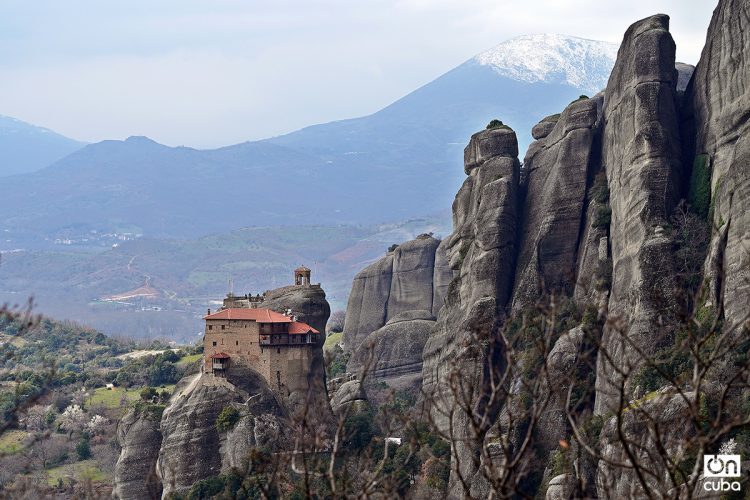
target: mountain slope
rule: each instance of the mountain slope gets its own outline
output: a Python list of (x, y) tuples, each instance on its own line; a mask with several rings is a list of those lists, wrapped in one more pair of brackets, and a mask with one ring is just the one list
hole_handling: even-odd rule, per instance
[(0, 177), (4, 176), (31, 172), (42, 168), (58, 160), (83, 147), (83, 143), (67, 138), (48, 129), (32, 125), (10, 117), (0, 115)]
[[(417, 215), (433, 213), (447, 207), (461, 179), (452, 166), (462, 161), (464, 137), (496, 117), (518, 130), (522, 150), (531, 139), (528, 132), (540, 118), (555, 111), (589, 90), (598, 88), (608, 75), (611, 52), (607, 44), (561, 36), (537, 36), (511, 40), (472, 59), (371, 116), (309, 127), (285, 136), (208, 151), (164, 147), (144, 138), (104, 142), (87, 147), (40, 172), (7, 180), (9, 196), (0, 201), (0, 226), (10, 231), (6, 244), (15, 249), (14, 237), (57, 236), (75, 227), (82, 231), (130, 231), (156, 237), (193, 237), (255, 224), (366, 224), (404, 220)], [(567, 62), (572, 52), (585, 60), (578, 66)]]

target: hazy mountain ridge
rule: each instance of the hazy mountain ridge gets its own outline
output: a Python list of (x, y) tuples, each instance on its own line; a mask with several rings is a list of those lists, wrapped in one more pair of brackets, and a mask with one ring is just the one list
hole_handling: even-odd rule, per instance
[[(132, 137), (125, 141), (104, 141), (84, 148), (41, 171), (7, 179), (9, 196), (0, 201), (0, 228), (9, 229), (4, 248), (23, 247), (13, 241), (17, 238), (57, 237), (60, 232), (77, 225), (100, 232), (130, 231), (156, 237), (193, 237), (255, 224), (367, 224), (401, 221), (414, 216), (444, 210), (461, 180), (452, 166), (461, 161), (463, 138), (496, 117), (518, 130), (522, 149), (532, 140), (528, 132), (538, 119), (555, 111), (606, 78), (605, 44), (552, 35), (529, 44), (523, 38), (511, 40), (474, 58), (372, 115), (309, 127), (283, 136), (211, 150), (166, 147), (146, 138)], [(550, 68), (542, 68), (536, 82), (526, 74), (501, 74), (495, 66), (481, 62), (490, 54), (503, 53), (503, 64), (528, 58), (532, 45), (542, 60), (566, 58), (571, 49), (560, 40), (572, 40), (588, 62), (583, 66), (597, 70), (577, 71), (570, 79), (550, 79)]]
[(42, 168), (68, 155), (84, 146), (85, 144), (63, 136), (49, 129), (30, 124), (14, 118), (0, 115), (0, 177), (10, 175), (28, 173)]

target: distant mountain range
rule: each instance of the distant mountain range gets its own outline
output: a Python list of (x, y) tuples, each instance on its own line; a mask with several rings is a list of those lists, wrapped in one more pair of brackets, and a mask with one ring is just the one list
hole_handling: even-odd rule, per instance
[(0, 177), (10, 175), (28, 173), (41, 169), (83, 147), (86, 144), (70, 139), (45, 128), (40, 127), (9, 117), (0, 115)]
[(0, 202), (0, 227), (9, 231), (9, 240), (35, 236), (56, 237), (78, 231), (130, 231), (154, 237), (191, 237), (253, 225), (330, 224), (367, 224), (401, 220), (442, 210), (449, 205), (462, 177), (462, 152), (470, 134), (484, 127), (494, 117), (517, 129), (522, 149), (530, 142), (530, 129), (541, 117), (559, 110), (583, 93), (592, 94), (604, 86), (614, 59), (616, 45), (557, 35), (538, 35), (515, 38), (473, 58), (373, 115), (308, 127), (288, 135), (211, 150), (171, 148), (140, 137), (89, 145), (40, 171), (4, 179), (6, 196)]
[[(130, 335), (183, 337), (197, 331), (198, 319), (212, 298), (221, 298), (232, 276), (238, 291), (259, 291), (286, 283), (291, 268), (302, 263), (315, 264), (316, 276), (324, 285), (335, 309), (345, 305), (353, 273), (384, 253), (387, 247), (428, 231), (444, 236), (450, 231), (450, 205), (463, 177), (463, 149), (471, 135), (496, 117), (517, 130), (522, 158), (533, 126), (544, 116), (558, 112), (581, 94), (591, 95), (605, 86), (617, 47), (605, 43), (556, 35), (535, 35), (511, 40), (477, 56), (372, 115), (308, 127), (283, 136), (211, 150), (166, 147), (142, 136), (87, 145), (70, 145), (72, 153), (42, 169), (2, 178), (4, 196), (0, 198), (0, 252), (0, 301), (18, 302), (33, 294), (38, 300), (40, 312), (93, 325), (105, 332)], [(147, 285), (160, 293), (158, 300), (112, 301), (98, 299), (129, 294)], [(33, 149), (52, 155), (51, 132), (37, 133)]]

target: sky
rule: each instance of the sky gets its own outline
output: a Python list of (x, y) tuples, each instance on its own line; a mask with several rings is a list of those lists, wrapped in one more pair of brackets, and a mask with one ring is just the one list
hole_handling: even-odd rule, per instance
[(618, 43), (630, 23), (656, 13), (669, 13), (679, 61), (697, 63), (716, 0), (448, 0), (112, 0), (1, 0), (0, 5), (0, 112), (87, 142), (144, 135), (164, 144), (211, 148), (283, 134), (308, 125), (370, 114), (425, 84), (482, 51), (516, 35), (540, 33), (557, 33)]

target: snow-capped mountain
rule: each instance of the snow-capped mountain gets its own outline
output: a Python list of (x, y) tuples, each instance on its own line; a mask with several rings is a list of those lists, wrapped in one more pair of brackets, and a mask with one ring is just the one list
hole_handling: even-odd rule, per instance
[(583, 89), (592, 94), (602, 90), (605, 86), (617, 55), (618, 45), (610, 43), (556, 34), (537, 34), (520, 36), (506, 41), (475, 56), (474, 60), (484, 66), (489, 66), (499, 74), (517, 80), (531, 83), (538, 82), (564, 84)]
[[(469, 60), (370, 116), (311, 126), (283, 136), (207, 151), (161, 146), (142, 137), (87, 146), (41, 172), (4, 180), (6, 195), (0, 199), (0, 226), (53, 234), (72, 225), (85, 223), (97, 230), (135, 226), (148, 236), (190, 237), (252, 225), (371, 223), (402, 221), (420, 215), (438, 213), (451, 203), (464, 178), (463, 150), (472, 133), (484, 128), (492, 119), (499, 119), (517, 131), (521, 161), (531, 140), (531, 128), (545, 116), (558, 113), (582, 94), (592, 95), (604, 88), (614, 62), (615, 48), (609, 44), (556, 35), (537, 35), (510, 40)], [(289, 181), (294, 178), (302, 194), (314, 193), (315, 203), (289, 202)], [(248, 215), (247, 196), (263, 211)], [(34, 186), (35, 197), (27, 196), (28, 186)], [(203, 196), (208, 191), (222, 196)]]

